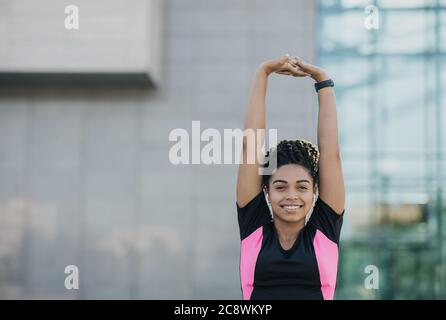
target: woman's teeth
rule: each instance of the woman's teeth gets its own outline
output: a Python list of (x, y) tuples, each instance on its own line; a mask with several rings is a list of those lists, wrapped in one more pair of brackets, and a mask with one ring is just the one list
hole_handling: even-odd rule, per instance
[(294, 206), (286, 205), (282, 207), (285, 208), (287, 210), (295, 210), (299, 208), (302, 208), (303, 206), (304, 205)]

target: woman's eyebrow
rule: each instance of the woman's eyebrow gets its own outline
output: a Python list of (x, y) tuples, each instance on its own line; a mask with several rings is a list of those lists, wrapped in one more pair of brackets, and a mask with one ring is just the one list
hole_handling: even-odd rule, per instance
[(278, 183), (283, 183), (287, 184), (288, 182), (284, 180), (275, 180), (273, 183), (273, 184)]
[[(287, 181), (278, 179), (277, 181), (276, 179), (273, 183), (273, 184), (278, 183), (283, 183), (287, 184), (288, 183)], [(297, 180), (296, 183), (304, 183), (302, 182), (310, 183), (310, 181), (305, 179), (301, 179), (303, 180)]]

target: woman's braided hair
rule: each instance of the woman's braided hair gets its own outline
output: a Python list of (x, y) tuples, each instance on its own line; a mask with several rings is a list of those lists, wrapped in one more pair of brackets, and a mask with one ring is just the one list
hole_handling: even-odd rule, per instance
[[(314, 186), (318, 183), (319, 152), (316, 146), (312, 143), (306, 140), (282, 140), (277, 146), (270, 149), (266, 154), (265, 159), (266, 161), (263, 165), (265, 168), (269, 166), (269, 159), (277, 154), (277, 168), (289, 164), (297, 164), (302, 166), (308, 170), (313, 179)], [(272, 175), (262, 175), (262, 185), (268, 187), (269, 180)]]

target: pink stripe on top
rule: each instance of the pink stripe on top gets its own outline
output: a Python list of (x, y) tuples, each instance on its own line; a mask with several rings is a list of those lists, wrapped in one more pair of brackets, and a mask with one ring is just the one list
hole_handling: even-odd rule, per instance
[(255, 268), (258, 256), (261, 248), (263, 237), (262, 228), (264, 227), (260, 227), (241, 242), (241, 254), (240, 269), (241, 281), (243, 296), (244, 300), (249, 300), (251, 296), (253, 290), (254, 276)]
[(332, 300), (334, 296), (335, 286), (336, 288), (336, 282), (338, 262), (338, 248), (337, 244), (332, 241), (325, 236), (320, 230), (316, 230), (316, 234), (314, 238), (313, 244), (315, 252), (317, 262), (319, 270), (321, 286), (322, 293), (325, 300)]

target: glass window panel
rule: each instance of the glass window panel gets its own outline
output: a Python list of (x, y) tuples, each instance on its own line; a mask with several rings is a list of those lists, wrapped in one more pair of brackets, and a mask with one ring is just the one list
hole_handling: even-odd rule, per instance
[[(336, 288), (335, 299), (339, 300), (346, 299), (379, 299), (379, 295), (382, 286), (380, 283), (380, 290), (367, 290), (364, 285), (364, 270), (369, 265), (380, 265), (376, 255), (378, 251), (372, 249), (369, 242), (348, 242), (344, 241), (342, 245), (343, 250), (340, 250), (339, 261), (338, 283)], [(380, 277), (383, 271), (383, 268), (379, 267)]]
[(344, 178), (347, 183), (352, 190), (364, 192), (370, 190), (370, 186), (372, 178), (371, 171), (372, 173), (372, 161), (365, 156), (361, 157), (359, 153), (358, 154), (346, 153), (342, 152), (343, 168), (343, 172)]
[(406, 54), (423, 53), (434, 48), (434, 40), (431, 34), (435, 28), (435, 15), (433, 12), (417, 11), (381, 11), (380, 16), (380, 27), (377, 39), (377, 52), (382, 53), (393, 53)]
[(319, 0), (319, 5), (322, 10), (333, 6), (337, 5), (337, 4), (339, 0)]
[[(444, 53), (446, 53), (446, 9), (445, 9), (440, 12), (440, 33), (439, 38), (440, 36), (440, 41), (439, 46), (440, 44), (440, 50)], [(445, 1), (445, 5), (446, 7), (446, 3)]]
[[(362, 87), (358, 87), (342, 93), (336, 94), (339, 98), (337, 103), (338, 107), (338, 114), (340, 133), (340, 139), (343, 146), (343, 150), (348, 153), (352, 153), (356, 154), (360, 153), (367, 154), (371, 151), (372, 144), (370, 126), (370, 89), (364, 86)], [(351, 121), (351, 119), (355, 119), (355, 121)]]
[[(445, 235), (446, 233), (446, 225), (444, 222), (446, 219), (446, 181), (443, 181), (441, 193), (441, 198), (442, 202), (441, 213), (443, 224), (442, 222), (443, 235)], [(446, 256), (444, 256), (445, 266), (446, 264)], [(446, 243), (446, 239), (444, 239), (445, 241)]]
[[(442, 120), (440, 122), (440, 128), (438, 128), (436, 133), (442, 140), (441, 156), (442, 162), (442, 166), (443, 178), (446, 179), (446, 121), (446, 91), (440, 88), (446, 88), (446, 57), (441, 59), (440, 68), (440, 77), (441, 77), (439, 89), (440, 91), (441, 103), (440, 108)], [(446, 197), (445, 200), (446, 202)]]
[(335, 54), (324, 54), (320, 56), (319, 63), (323, 68), (328, 69), (331, 76), (335, 77), (336, 83), (336, 92), (349, 89), (362, 85), (368, 84), (372, 69), (368, 58), (363, 58), (355, 56), (346, 56), (341, 53)]
[[(343, 152), (352, 153), (368, 152), (370, 149), (370, 130), (366, 130), (369, 126), (370, 92), (368, 84), (369, 82), (371, 65), (368, 59), (361, 58), (347, 57), (340, 55), (325, 55), (320, 59), (320, 63), (325, 69), (329, 70), (330, 75), (336, 82), (335, 87), (337, 98), (338, 114), (341, 143), (343, 147)], [(350, 120), (355, 118), (355, 122)]]
[(366, 238), (370, 230), (369, 226), (374, 223), (373, 219), (375, 208), (373, 194), (368, 190), (364, 187), (364, 191), (358, 192), (350, 188), (350, 184), (346, 184), (348, 196), (346, 202), (346, 214), (342, 234), (343, 239), (356, 238), (354, 237)]
[(335, 12), (324, 15), (324, 17), (320, 19), (322, 35), (322, 40), (319, 44), (321, 50), (329, 52), (340, 50), (354, 53), (363, 51), (367, 49), (371, 34), (364, 26), (364, 14), (362, 10), (353, 10), (351, 11), (347, 11)]
[(340, 0), (342, 7), (347, 8), (364, 8), (369, 5), (370, 5), (371, 1), (367, 0)]
[(409, 0), (411, 1), (403, 0), (378, 0), (376, 5), (380, 8), (399, 8), (403, 9), (408, 8), (416, 8), (431, 7), (435, 6), (435, 0)]
[(378, 173), (382, 177), (387, 177), (387, 178), (397, 182), (412, 181), (417, 181), (419, 182), (424, 181), (427, 175), (428, 167), (429, 162), (425, 159), (419, 156), (412, 153), (405, 153), (398, 152), (396, 156), (390, 157), (383, 157), (377, 160), (377, 167)]
[[(318, 40), (322, 65), (329, 70), (335, 79), (341, 142), (347, 193), (346, 210), (355, 214), (346, 216), (343, 234), (344, 244), (348, 249), (340, 259), (354, 263), (344, 264), (340, 272), (340, 285), (337, 291), (337, 298), (408, 299), (432, 298), (440, 295), (433, 287), (442, 287), (434, 266), (439, 261), (438, 251), (426, 250), (425, 242), (437, 245), (435, 201), (438, 159), (434, 155), (436, 138), (441, 134), (443, 158), (446, 147), (446, 135), (436, 127), (436, 89), (446, 87), (446, 72), (443, 72), (446, 58), (442, 58), (440, 73), (442, 84), (436, 84), (435, 71), (438, 67), (435, 63), (436, 36), (440, 36), (439, 47), (446, 53), (446, 10), (442, 9), (440, 13), (440, 35), (435, 32), (436, 11), (415, 8), (435, 7), (436, 0), (386, 0), (376, 1), (380, 11), (380, 30), (370, 32), (364, 28), (364, 8), (370, 2), (358, 0), (325, 0), (318, 3), (324, 8), (318, 23), (324, 27)], [(363, 271), (364, 265), (372, 262), (380, 267), (380, 276), (386, 283), (376, 295), (371, 296), (365, 291), (358, 270)], [(384, 208), (393, 215), (409, 212), (423, 213), (423, 219), (432, 218), (403, 227), (375, 224)], [(446, 123), (446, 95), (440, 91), (441, 105), (441, 123)], [(442, 216), (446, 217), (446, 206), (443, 202)], [(368, 241), (370, 236), (376, 241), (376, 247)], [(442, 168), (446, 173), (446, 160), (442, 160)], [(443, 195), (446, 194), (446, 181), (443, 181)], [(372, 252), (377, 254), (362, 256), (362, 252)], [(399, 204), (412, 207), (402, 210)], [(377, 158), (373, 158), (373, 150), (378, 152)], [(439, 1), (446, 8), (446, 0)], [(376, 141), (378, 150), (373, 149)], [(376, 38), (376, 48), (373, 42)]]
[(432, 287), (434, 271), (434, 266), (435, 262), (431, 253), (427, 246), (413, 245), (405, 248), (396, 248), (392, 250), (390, 257), (391, 264), (389, 265), (390, 269), (390, 280), (392, 284), (393, 299), (432, 299)]
[(383, 58), (378, 74), (379, 80), (377, 84), (376, 98), (377, 102), (377, 122), (380, 130), (377, 131), (378, 139), (383, 151), (387, 153), (404, 152), (412, 152), (416, 154), (424, 154), (425, 150), (425, 142), (427, 138), (425, 134), (425, 127), (429, 125), (427, 121), (424, 107), (426, 95), (425, 97), (424, 71), (426, 67), (424, 61), (418, 59), (402, 58)]

